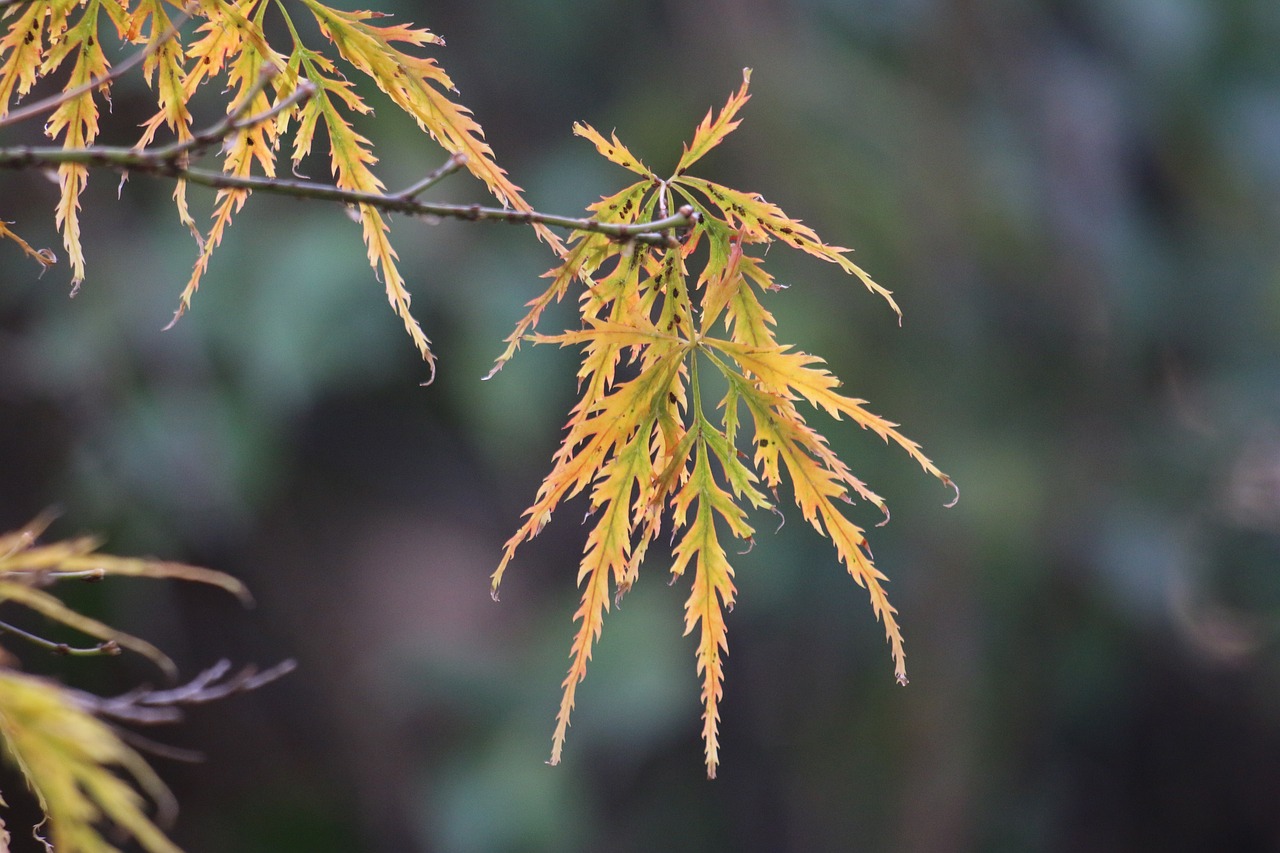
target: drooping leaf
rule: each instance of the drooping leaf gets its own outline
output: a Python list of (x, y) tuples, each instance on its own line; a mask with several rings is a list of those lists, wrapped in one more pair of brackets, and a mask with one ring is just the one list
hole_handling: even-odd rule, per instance
[[(768, 494), (788, 485), (805, 521), (833, 542), (838, 560), (869, 593), (874, 613), (884, 626), (898, 681), (906, 683), (903, 637), (882, 585), (886, 578), (872, 563), (864, 531), (837, 507), (861, 498), (888, 515), (884, 500), (860, 480), (796, 408), (801, 399), (837, 419), (846, 417), (898, 445), (931, 474), (951, 482), (894, 424), (867, 411), (864, 402), (838, 393), (839, 382), (817, 358), (777, 342), (774, 317), (761, 300), (779, 289), (757, 248), (778, 239), (857, 275), (896, 309), (891, 296), (844, 256), (847, 250), (825, 244), (813, 230), (755, 194), (739, 192), (685, 172), (739, 125), (738, 113), (748, 98), (749, 71), (741, 87), (715, 117), (709, 112), (686, 145), (674, 176), (664, 181), (653, 174), (614, 134), (608, 139), (586, 124), (574, 126), (606, 158), (643, 179), (591, 207), (601, 222), (643, 222), (666, 217), (678, 203), (688, 204), (695, 221), (686, 232), (663, 241), (614, 240), (578, 232), (562, 264), (547, 274), (553, 281), (517, 326), (498, 365), (525, 340), (582, 348), (578, 398), (553, 464), (492, 577), (494, 594), (518, 547), (539, 532), (562, 502), (591, 487), (591, 524), (577, 578), (581, 592), (569, 669), (553, 735), (552, 764), (560, 760), (577, 692), (609, 608), (610, 580), (617, 598), (630, 588), (668, 518), (672, 534), (672, 575), (693, 574), (685, 611), (685, 634), (696, 634), (695, 652), (703, 705), (703, 742), (708, 776), (714, 776), (720, 761), (719, 718), (728, 645), (725, 616), (735, 602), (734, 571), (720, 537), (722, 529), (750, 545), (754, 536), (749, 510), (777, 511)], [(531, 334), (546, 306), (562, 298), (574, 281), (582, 284), (579, 327), (559, 334)], [(727, 385), (717, 425), (706, 415), (698, 367), (709, 362)], [(749, 427), (738, 419), (746, 408), (754, 454), (738, 447)], [(720, 325), (729, 333), (727, 339), (714, 336)], [(703, 264), (695, 276), (687, 267)]]
[[(69, 56), (76, 56), (64, 90), (69, 92), (106, 75), (109, 66), (98, 37), (98, 15), (102, 8), (101, 0), (89, 0), (80, 17), (48, 51), (40, 68), (40, 76), (46, 76), (61, 66)], [(63, 163), (58, 170), (61, 190), (54, 221), (61, 231), (72, 272), (73, 293), (85, 278), (85, 261), (81, 245), (79, 220), (80, 196), (87, 182), (88, 170), (83, 164)], [(63, 101), (51, 115), (44, 131), (51, 139), (61, 139), (65, 148), (86, 148), (98, 136), (98, 109), (92, 90), (86, 90)]]
[(103, 837), (104, 828), (133, 839), (148, 853), (181, 853), (144, 812), (144, 801), (135, 784), (156, 802), (164, 815), (174, 813), (173, 796), (141, 757), (125, 745), (111, 728), (77, 705), (72, 695), (53, 682), (0, 668), (0, 735), (8, 759), (19, 768), (48, 818), (48, 840), (57, 853), (118, 853), (118, 848)]
[[(452, 81), (433, 59), (404, 52), (394, 45), (443, 44), (443, 39), (427, 30), (407, 25), (378, 26), (369, 22), (385, 15), (368, 11), (342, 12), (313, 0), (303, 0), (343, 58), (372, 79), (400, 108), (413, 117), (420, 127), (451, 152), (466, 155), (466, 168), (486, 185), (491, 193), (503, 204), (519, 211), (532, 212), (532, 208), (494, 160), (492, 147), (484, 140), (483, 131), (467, 109), (454, 103), (444, 93), (456, 90)], [(563, 248), (560, 239), (542, 224), (534, 224), (535, 231), (558, 252)]]
[(700, 191), (719, 209), (730, 224), (745, 227), (748, 237), (758, 240), (771, 235), (807, 253), (837, 265), (843, 270), (858, 277), (868, 289), (884, 298), (901, 319), (901, 310), (888, 290), (877, 283), (860, 267), (845, 256), (851, 250), (825, 244), (812, 229), (798, 220), (790, 218), (777, 206), (766, 201), (758, 193), (744, 193), (703, 179), (682, 176), (672, 181)]

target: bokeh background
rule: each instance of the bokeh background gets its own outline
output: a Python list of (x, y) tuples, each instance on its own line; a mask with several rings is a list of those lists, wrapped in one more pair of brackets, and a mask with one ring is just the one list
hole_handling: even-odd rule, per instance
[[(775, 248), (769, 263), (792, 288), (772, 298), (783, 338), (826, 357), (851, 392), (903, 426), (962, 487), (960, 505), (905, 457), (851, 427), (814, 418), (860, 475), (889, 499), (894, 519), (871, 540), (907, 633), (911, 686), (897, 687), (880, 625), (827, 544), (797, 519), (737, 560), (740, 603), (731, 616), (720, 779), (704, 778), (692, 640), (681, 637), (684, 584), (668, 587), (660, 554), (607, 625), (580, 697), (563, 765), (545, 766), (577, 599), (573, 576), (584, 533), (571, 506), (517, 559), (495, 604), (487, 578), (547, 467), (574, 394), (573, 352), (527, 348), (489, 383), (480, 382), (552, 257), (523, 228), (396, 220), (392, 233), (441, 368), (433, 386), (365, 263), (357, 227), (336, 208), (255, 196), (228, 235), (188, 316), (164, 333), (196, 251), (157, 181), (99, 175), (84, 198), (89, 281), (70, 302), (65, 268), (39, 273), (13, 246), (0, 248), (0, 524), (11, 530), (53, 505), (63, 512), (51, 534), (103, 533), (113, 551), (195, 561), (243, 577), (259, 600), (250, 612), (210, 590), (123, 581), (76, 593), (79, 602), (171, 650), (189, 676), (223, 656), (264, 665), (295, 656), (300, 670), (260, 693), (197, 711), (182, 728), (146, 734), (209, 755), (199, 766), (156, 760), (183, 804), (174, 835), (190, 851), (977, 851), (1278, 850), (1280, 840), (1280, 6), (1271, 0), (719, 0), (700, 2), (514, 1), (380, 6), (445, 35), (441, 58), (511, 174), (539, 209), (572, 214), (627, 179), (569, 131), (575, 119), (613, 129), (656, 169), (669, 168), (695, 123), (754, 67), (753, 96), (740, 131), (703, 163), (708, 177), (764, 195), (842, 246), (898, 296), (906, 323), (834, 267)], [(389, 186), (407, 184), (444, 158), (372, 91), (379, 115), (367, 125)], [(3, 174), (0, 212), (35, 244), (54, 246), (54, 187), (38, 174)], [(156, 676), (134, 660), (56, 662), (28, 653), (27, 665), (107, 693)], [(128, 142), (149, 107), (137, 80), (116, 93), (108, 141)], [(455, 175), (433, 198), (482, 200), (471, 180)], [(7, 128), (6, 145), (39, 132)], [(562, 306), (546, 328), (573, 322)], [(191, 192), (202, 217), (212, 195)]]

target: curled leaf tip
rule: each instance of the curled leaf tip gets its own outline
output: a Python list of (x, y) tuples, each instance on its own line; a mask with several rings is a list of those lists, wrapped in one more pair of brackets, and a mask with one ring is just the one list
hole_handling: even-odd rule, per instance
[(906, 675), (905, 671), (900, 670), (894, 674), (898, 684), (902, 686), (906, 686), (909, 684), (909, 680)]
[(947, 508), (952, 508), (957, 504), (960, 496), (960, 491), (957, 484), (947, 476), (944, 480), (945, 485), (951, 487), (954, 491), (954, 495), (951, 501), (943, 505)]
[(162, 329), (162, 331), (168, 331), (172, 329), (185, 312), (185, 306), (180, 306), (174, 313), (172, 318)]
[(876, 527), (884, 527), (891, 521), (891, 515), (887, 505), (881, 505), (881, 509), (885, 517), (880, 522), (876, 524)]

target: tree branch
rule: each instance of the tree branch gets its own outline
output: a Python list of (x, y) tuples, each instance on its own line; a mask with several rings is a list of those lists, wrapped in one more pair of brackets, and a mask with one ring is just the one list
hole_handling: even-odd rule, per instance
[[(0, 149), (0, 169), (41, 169), (68, 163), (126, 173), (140, 173), (182, 180), (214, 189), (242, 189), (303, 199), (369, 206), (385, 212), (416, 216), (527, 225), (535, 223), (558, 228), (604, 234), (619, 239), (670, 246), (676, 240), (671, 231), (695, 224), (698, 215), (689, 207), (670, 215), (647, 223), (607, 223), (592, 219), (469, 204), (417, 202), (415, 196), (450, 171), (448, 163), (438, 177), (435, 172), (403, 191), (394, 194), (370, 193), (319, 182), (250, 176), (239, 176), (183, 165), (184, 156), (197, 146), (190, 140), (157, 148), (143, 149), (103, 146), (68, 148), (45, 146), (19, 146)], [(265, 113), (238, 121), (224, 122), (231, 131), (266, 120), (290, 105), (283, 101)], [(208, 130), (193, 137), (209, 144)], [(307, 96), (300, 87), (290, 98)]]

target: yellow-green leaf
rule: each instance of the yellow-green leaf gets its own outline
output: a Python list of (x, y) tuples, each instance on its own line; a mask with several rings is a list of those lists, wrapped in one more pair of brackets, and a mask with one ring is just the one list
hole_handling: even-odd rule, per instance
[(714, 121), (710, 109), (696, 130), (693, 140), (685, 146), (682, 156), (677, 166), (675, 174), (682, 175), (695, 162), (717, 145), (740, 124), (741, 119), (734, 120), (738, 112), (750, 98), (748, 89), (751, 73), (751, 68), (744, 68), (742, 84), (738, 92), (731, 96)]
[[(53, 682), (0, 668), (0, 733), (8, 759), (19, 768), (48, 818), (48, 839), (57, 853), (117, 853), (117, 847), (102, 836), (104, 830), (136, 840), (147, 853), (180, 853), (179, 848), (166, 838), (146, 814), (140, 788), (158, 804), (162, 813), (172, 814), (175, 808), (171, 794), (142, 758), (126, 746), (109, 727), (78, 706), (73, 696)], [(123, 770), (138, 788), (118, 774)]]

